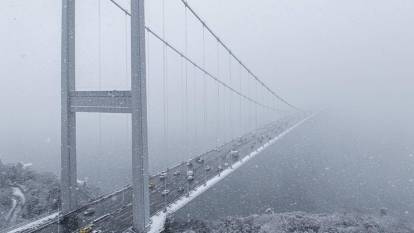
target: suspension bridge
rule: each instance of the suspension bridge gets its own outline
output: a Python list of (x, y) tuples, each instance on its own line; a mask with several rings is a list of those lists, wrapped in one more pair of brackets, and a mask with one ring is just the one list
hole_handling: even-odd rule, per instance
[[(186, 0), (171, 0), (183, 10), (183, 30), (182, 46), (170, 41), (166, 32), (166, 0), (161, 0), (161, 34), (146, 22), (144, 0), (130, 0), (128, 5), (114, 0), (97, 0), (99, 8), (104, 1), (125, 16), (125, 61), (126, 73), (130, 78), (130, 90), (102, 90), (100, 83), (98, 90), (81, 91), (76, 88), (75, 43), (76, 39), (75, 0), (62, 0), (61, 87), (61, 183), (62, 201), (61, 210), (34, 220), (26, 222), (4, 232), (161, 232), (166, 218), (238, 168), (284, 135), (311, 117), (279, 95), (256, 75), (228, 46)], [(131, 119), (132, 184), (114, 192), (82, 204), (79, 201), (76, 148), (76, 113), (106, 113), (129, 114)], [(162, 93), (161, 102), (162, 129), (165, 142), (168, 148), (169, 123), (171, 115), (178, 111), (171, 103), (173, 98), (169, 92), (169, 80), (175, 81), (169, 63), (177, 62), (182, 86), (179, 87), (182, 105), (180, 116), (184, 124), (185, 143), (190, 144), (191, 131), (195, 130), (195, 135), (214, 135), (214, 146), (205, 152), (192, 154), (190, 159), (154, 175), (149, 176), (148, 165), (148, 122), (153, 118), (148, 112), (150, 82), (157, 76), (161, 76), (161, 87), (152, 87), (156, 96)], [(189, 19), (197, 23), (201, 34), (200, 40), (190, 40)], [(157, 41), (162, 47), (160, 56), (154, 55), (151, 48), (152, 40)], [(198, 58), (190, 53), (190, 41), (200, 42), (195, 48), (202, 53)], [(158, 59), (156, 68), (159, 72), (150, 72), (153, 59)], [(101, 73), (101, 51), (99, 51), (99, 67)], [(98, 44), (101, 49), (102, 38), (98, 38)], [(99, 20), (103, 17), (99, 9)]]

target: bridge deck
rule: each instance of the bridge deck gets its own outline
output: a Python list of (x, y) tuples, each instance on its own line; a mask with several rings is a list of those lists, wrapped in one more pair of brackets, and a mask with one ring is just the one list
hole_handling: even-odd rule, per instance
[[(156, 221), (165, 218), (168, 213), (174, 212), (177, 208), (171, 208), (173, 204), (180, 200), (194, 198), (189, 196), (197, 190), (202, 190), (204, 186), (210, 187), (212, 180), (222, 175), (226, 175), (233, 166), (241, 165), (241, 162), (246, 159), (268, 142), (276, 138), (303, 119), (303, 115), (281, 119), (265, 127), (249, 133), (220, 147), (189, 160), (156, 175), (150, 177), (150, 207), (152, 219)], [(68, 214), (62, 216), (56, 213), (50, 216), (17, 228), (7, 232), (12, 233), (46, 232), (44, 233), (59, 232), (74, 232), (86, 226), (91, 226), (95, 230), (101, 230), (104, 232), (121, 232), (132, 226), (132, 190), (130, 186), (129, 186), (110, 194), (97, 199)]]

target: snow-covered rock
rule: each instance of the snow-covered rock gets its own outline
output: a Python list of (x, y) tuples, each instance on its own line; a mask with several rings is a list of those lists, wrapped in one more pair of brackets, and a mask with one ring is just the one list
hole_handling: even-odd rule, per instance
[[(24, 222), (43, 215), (57, 211), (60, 205), (60, 183), (58, 179), (54, 174), (48, 173), (40, 173), (32, 170), (30, 164), (16, 163), (18, 164), (3, 164), (0, 160), (0, 229)], [(85, 184), (79, 186), (79, 191), (86, 195), (80, 195), (81, 201), (88, 201), (91, 197), (98, 195), (98, 190), (94, 188), (93, 189)]]
[(198, 232), (209, 233), (414, 233), (414, 229), (409, 222), (405, 222), (389, 216), (379, 216), (345, 213), (321, 214), (313, 214), (301, 212), (290, 212), (292, 213), (269, 214), (251, 216), (243, 218), (237, 218), (231, 217), (221, 220), (212, 222), (195, 220), (185, 221), (167, 221), (166, 232), (173, 233), (183, 232), (188, 233)]

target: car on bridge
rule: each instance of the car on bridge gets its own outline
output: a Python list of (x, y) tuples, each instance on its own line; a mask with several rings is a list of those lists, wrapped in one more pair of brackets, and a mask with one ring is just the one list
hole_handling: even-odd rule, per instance
[(79, 232), (80, 233), (92, 233), (93, 231), (93, 225), (90, 225), (86, 226), (80, 229)]
[(191, 170), (190, 169), (187, 173), (187, 180), (189, 181), (193, 181), (194, 179), (194, 172)]
[(236, 160), (240, 157), (240, 155), (239, 151), (235, 150), (231, 150), (230, 153), (229, 153), (232, 158)]

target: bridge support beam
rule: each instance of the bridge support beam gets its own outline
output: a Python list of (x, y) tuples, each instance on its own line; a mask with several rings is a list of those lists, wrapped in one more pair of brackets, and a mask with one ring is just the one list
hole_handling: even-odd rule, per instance
[(149, 194), (148, 154), (147, 129), (147, 109), (146, 86), (146, 67), (145, 44), (145, 25), (144, 0), (131, 0), (131, 95), (132, 99), (131, 103), (132, 117), (132, 170), (133, 200), (133, 226), (134, 230), (140, 233), (145, 232), (150, 223), (149, 222), (150, 211)]
[(61, 56), (61, 181), (62, 203), (62, 211), (65, 213), (77, 208), (77, 186), (76, 151), (76, 112), (71, 112), (70, 96), (70, 92), (75, 91), (75, 0), (62, 0), (62, 33)]

